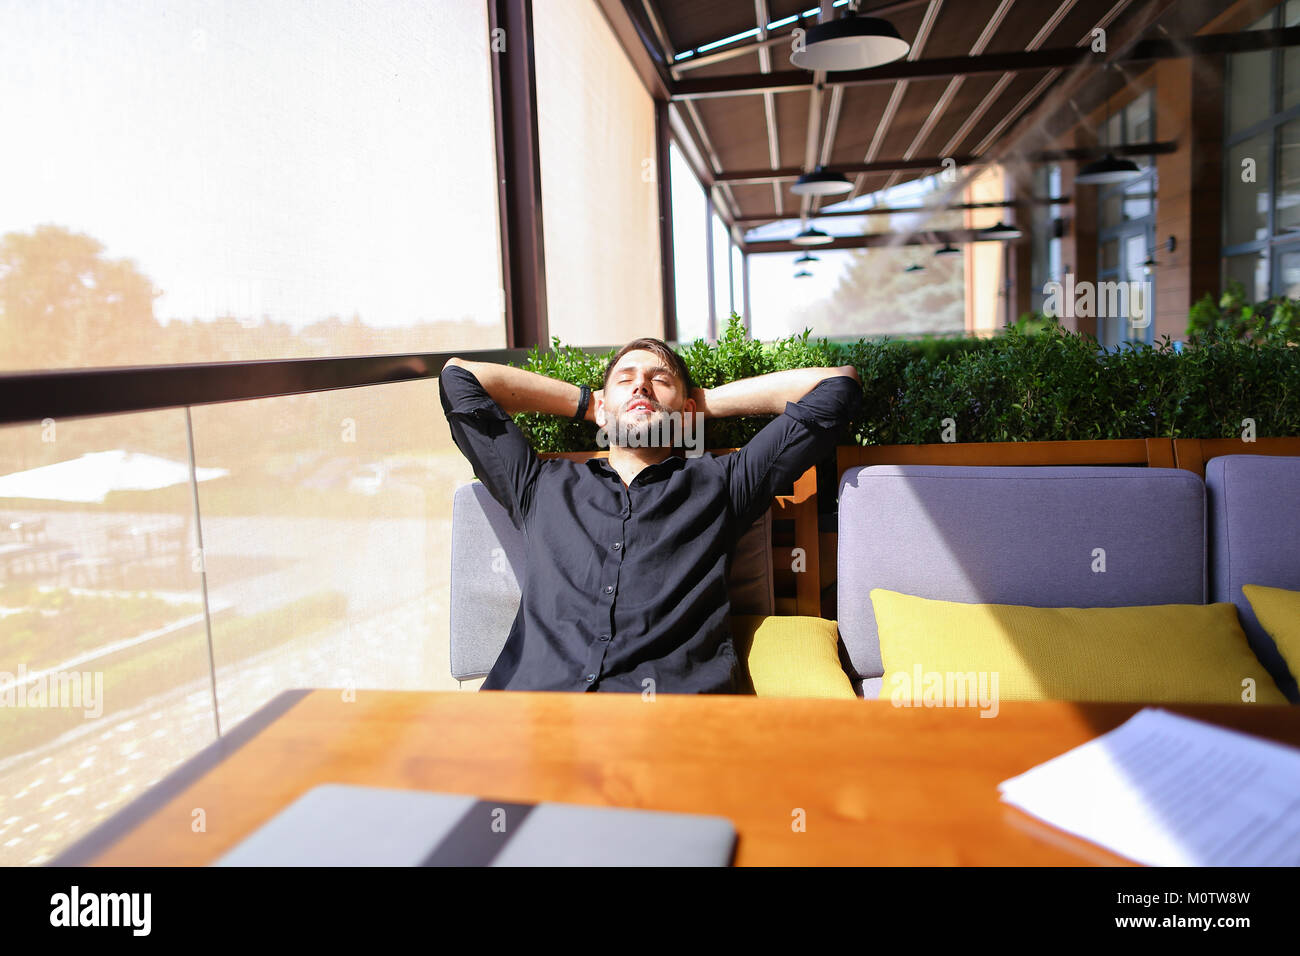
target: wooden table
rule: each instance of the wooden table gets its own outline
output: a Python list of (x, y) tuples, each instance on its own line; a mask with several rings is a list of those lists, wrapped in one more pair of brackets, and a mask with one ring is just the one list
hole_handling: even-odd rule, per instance
[[(554, 801), (714, 814), (733, 819), (739, 834), (736, 865), (1121, 865), (1129, 862), (999, 803), (996, 784), (1117, 726), (1139, 709), (1134, 705), (1004, 702), (993, 719), (972, 708), (895, 708), (890, 702), (667, 695), (649, 701), (627, 694), (357, 691), (351, 703), (338, 690), (286, 691), (52, 862), (115, 865), (192, 865), (209, 863), (317, 783), (337, 782), (464, 793), (506, 801)], [(1300, 707), (1243, 705), (1169, 706), (1183, 714), (1300, 746)], [(205, 811), (206, 833), (191, 829), (197, 807)], [(791, 826), (800, 810), (807, 824), (803, 833)]]

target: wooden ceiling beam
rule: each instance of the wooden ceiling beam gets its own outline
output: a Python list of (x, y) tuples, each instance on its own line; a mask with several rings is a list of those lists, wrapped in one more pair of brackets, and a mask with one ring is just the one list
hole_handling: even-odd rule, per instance
[[(898, 169), (909, 170), (937, 169), (942, 167), (942, 157), (925, 157), (911, 160), (890, 160), (870, 163), (838, 164), (832, 170), (846, 174), (891, 172)], [(719, 182), (742, 183), (761, 183), (797, 179), (804, 171), (799, 167), (785, 167), (775, 170), (747, 170), (718, 172), (715, 177)], [(977, 163), (977, 156), (953, 157), (959, 166)]]
[[(764, 104), (765, 131), (767, 138), (770, 165), (774, 169), (778, 168), (780, 161), (779, 138), (779, 127), (777, 122), (774, 95), (769, 92), (763, 94)], [(771, 22), (766, 0), (755, 0), (755, 14), (761, 40), (766, 36), (765, 24)], [(761, 73), (766, 74), (771, 71), (771, 57), (767, 47), (762, 47), (758, 54)], [(778, 211), (784, 211), (784, 198), (779, 182), (773, 182), (772, 187), (774, 204)]]
[[(1160, 155), (1176, 152), (1178, 144), (1173, 141), (1154, 141), (1142, 143), (1121, 145), (1086, 147), (1031, 152), (1022, 157), (1027, 162), (1038, 163), (1099, 158), (1107, 153), (1124, 156)], [(973, 156), (929, 157), (880, 161), (871, 163), (837, 164), (828, 170), (846, 174), (936, 169), (942, 168), (944, 159), (951, 159), (959, 166), (987, 165), (993, 160)], [(720, 183), (760, 183), (778, 180), (796, 179), (804, 171), (799, 167), (785, 167), (774, 170), (752, 170), (718, 171), (714, 179)]]
[(950, 229), (946, 230), (923, 230), (911, 233), (890, 232), (848, 237), (838, 237), (826, 244), (811, 246), (796, 244), (787, 240), (747, 242), (742, 249), (747, 254), (805, 252), (814, 255), (822, 251), (908, 245), (941, 245), (945, 243), (959, 244), (977, 241), (1001, 242), (1005, 240), (982, 240), (977, 229)]
[[(802, 25), (796, 20), (786, 25), (791, 29), (789, 33), (783, 32), (779, 35), (767, 35), (766, 24), (772, 22), (770, 18), (764, 17), (758, 22), (759, 36), (755, 40), (730, 46), (698, 56), (674, 62), (674, 69), (683, 72), (710, 65), (789, 43), (793, 29)], [(871, 9), (858, 9), (861, 15), (884, 17), (930, 2), (930, 0), (901, 0)]]
[[(826, 128), (821, 125), (825, 72), (819, 70), (814, 72), (814, 88), (809, 97), (807, 136), (805, 146), (804, 172), (812, 172), (820, 161), (821, 141), (825, 134), (833, 135), (835, 126), (838, 122), (839, 105), (843, 92), (843, 87), (833, 87)], [(835, 19), (834, 0), (820, 0), (819, 11), (819, 23), (825, 23)], [(814, 209), (814, 197), (806, 194), (799, 197), (801, 219), (806, 223), (808, 215)]]
[[(902, 79), (945, 78), (982, 74), (1078, 68), (1090, 65), (1099, 68), (1108, 62), (1122, 65), (1193, 56), (1249, 52), (1300, 45), (1300, 26), (1286, 28), (1174, 38), (1153, 38), (1140, 41), (1115, 59), (1093, 53), (1089, 47), (1070, 47), (894, 62), (868, 70), (829, 73), (825, 84), (850, 86), (895, 82)], [(672, 84), (671, 95), (674, 100), (760, 94), (814, 88), (813, 76), (806, 71), (792, 70), (760, 74), (748, 74), (677, 80)]]
[[(874, 132), (863, 161), (869, 163), (876, 160), (881, 145), (887, 135), (897, 110), (908, 88), (909, 81), (901, 80), (895, 84), (885, 110)], [(907, 55), (908, 61), (915, 61), (919, 59), (928, 40), (942, 7), (943, 0), (930, 0), (915, 38)], [(855, 179), (848, 198), (853, 198), (860, 194), (865, 177), (860, 173)], [(836, 87), (838, 91), (845, 87)]]
[[(1003, 73), (974, 110), (969, 112), (962, 124), (940, 151), (946, 155), (960, 146), (1006, 88), (1014, 80), (1016, 73)], [(1057, 10), (1047, 20), (1027, 46), (1026, 50), (1038, 50), (1074, 7), (1078, 0), (1061, 0)]]
[[(976, 152), (990, 151), (998, 158), (1022, 147), (1024, 142), (1050, 143), (1063, 133), (1060, 115), (1069, 105), (1071, 114), (1076, 107), (1073, 99), (1076, 95), (1088, 100), (1094, 96), (1106, 96), (1106, 73), (1102, 74), (1101, 83), (1094, 83), (1096, 73), (1090, 69), (1076, 69), (1058, 82), (1064, 70), (1051, 70), (1019, 104), (1004, 116), (977, 146)], [(1142, 37), (1178, 0), (1148, 0), (1147, 4), (1127, 18), (1121, 28), (1111, 31), (1111, 26), (1130, 4), (1131, 0), (1118, 0), (1098, 25), (1109, 32), (1108, 43), (1113, 58), (1103, 58), (1103, 69), (1110, 62), (1120, 62), (1141, 41)], [(1237, 36), (1241, 34), (1212, 34), (1216, 36)], [(1090, 83), (1099, 89), (1087, 88)]]
[[(1015, 207), (1025, 203), (1014, 200), (948, 204), (937, 206), (877, 207), (861, 210), (819, 211), (809, 218), (816, 219), (835, 217), (855, 217), (881, 215), (932, 213), (978, 209)], [(744, 225), (782, 221), (794, 221), (799, 217), (773, 213), (740, 216), (736, 221), (738, 225)], [(1069, 205), (1073, 200), (1069, 197), (1053, 197), (1029, 200), (1028, 205)]]

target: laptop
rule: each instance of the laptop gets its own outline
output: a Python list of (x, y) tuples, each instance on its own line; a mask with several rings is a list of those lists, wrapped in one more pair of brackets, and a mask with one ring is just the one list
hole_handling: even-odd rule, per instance
[(729, 866), (733, 860), (737, 835), (731, 820), (715, 816), (546, 802), (514, 803), (479, 799), (472, 795), (328, 784), (312, 788), (211, 865), (222, 866)]

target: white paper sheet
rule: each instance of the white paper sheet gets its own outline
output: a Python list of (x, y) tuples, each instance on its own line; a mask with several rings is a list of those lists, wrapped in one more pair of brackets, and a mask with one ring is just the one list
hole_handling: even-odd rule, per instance
[(1158, 708), (1145, 708), (1115, 729), (998, 785), (1003, 800), (1038, 818), (1140, 863), (1170, 866), (1269, 866), (1300, 865), (1300, 749), (1177, 715)]

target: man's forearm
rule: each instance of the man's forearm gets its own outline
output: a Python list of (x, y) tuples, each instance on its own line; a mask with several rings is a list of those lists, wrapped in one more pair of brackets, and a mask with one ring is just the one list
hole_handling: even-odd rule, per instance
[[(481, 386), (506, 413), (535, 412), (570, 417), (577, 411), (580, 394), (579, 386), (525, 370), (495, 363), (477, 362), (453, 358), (446, 361), (448, 366), (458, 366), (473, 374)], [(587, 421), (594, 421), (594, 397), (589, 403), (586, 415)]]
[(861, 382), (854, 366), (848, 365), (843, 367), (794, 369), (733, 381), (713, 389), (703, 390), (703, 410), (709, 417), (725, 417), (745, 415), (778, 415), (784, 412), (786, 403), (799, 401), (820, 382), (831, 377), (845, 375)]

